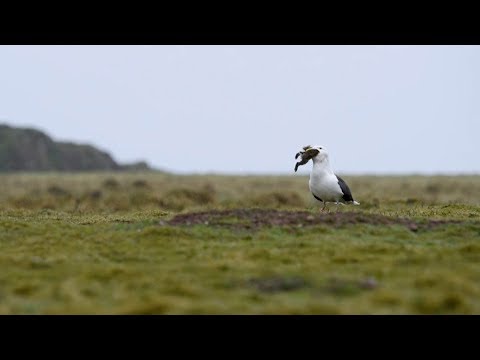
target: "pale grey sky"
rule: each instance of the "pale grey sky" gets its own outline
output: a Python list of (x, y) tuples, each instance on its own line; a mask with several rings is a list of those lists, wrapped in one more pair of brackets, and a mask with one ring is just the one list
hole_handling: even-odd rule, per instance
[[(333, 168), (340, 173), (423, 173), (480, 172), (480, 148), (478, 136), (480, 131), (480, 46), (261, 46), (0, 46), (0, 121), (16, 126), (30, 126), (45, 131), (55, 139), (90, 143), (110, 152), (117, 161), (124, 162), (145, 159), (153, 166), (177, 172), (262, 173), (293, 173), (295, 152), (303, 145), (319, 144), (329, 148)], [(309, 164), (300, 170), (306, 174), (310, 168)]]

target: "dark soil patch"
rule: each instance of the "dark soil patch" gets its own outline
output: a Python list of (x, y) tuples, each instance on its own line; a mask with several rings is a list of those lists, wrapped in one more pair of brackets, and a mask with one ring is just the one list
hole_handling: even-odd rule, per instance
[(102, 196), (102, 192), (98, 190), (94, 190), (96, 191), (89, 192), (87, 196), (91, 199), (93, 200), (97, 200), (101, 198)]
[(365, 290), (374, 290), (379, 286), (377, 281), (373, 278), (367, 278), (359, 280), (349, 280), (336, 278), (332, 278), (327, 281), (327, 283), (320, 289), (324, 292), (336, 295), (352, 295)]
[(104, 181), (102, 185), (103, 185), (103, 187), (110, 189), (116, 189), (120, 187), (120, 183), (116, 180), (113, 178), (109, 178)]
[(248, 281), (248, 286), (252, 287), (261, 292), (270, 293), (280, 292), (287, 291), (292, 291), (300, 289), (309, 285), (303, 278), (299, 277), (271, 277), (269, 278), (253, 278)]
[(210, 211), (180, 214), (171, 219), (167, 224), (176, 226), (183, 225), (201, 225), (220, 226), (232, 228), (254, 229), (262, 227), (283, 226), (293, 226), (297, 227), (310, 226), (327, 225), (337, 227), (348, 225), (362, 224), (381, 225), (403, 225), (414, 232), (420, 229), (431, 229), (441, 225), (448, 224), (461, 223), (460, 221), (442, 220), (430, 220), (420, 222), (404, 218), (397, 218), (374, 214), (367, 214), (355, 212), (342, 212), (313, 214), (306, 211), (290, 211), (270, 209), (235, 209), (231, 210), (214, 210)]
[(275, 276), (271, 277), (250, 278), (247, 282), (247, 286), (255, 289), (260, 292), (267, 293), (272, 293), (294, 291), (306, 288), (310, 288), (321, 295), (329, 294), (338, 295), (353, 295), (362, 292), (376, 289), (379, 285), (376, 279), (372, 278), (367, 278), (352, 280), (333, 278), (328, 279), (325, 284), (320, 287), (315, 288), (304, 278), (296, 276)]

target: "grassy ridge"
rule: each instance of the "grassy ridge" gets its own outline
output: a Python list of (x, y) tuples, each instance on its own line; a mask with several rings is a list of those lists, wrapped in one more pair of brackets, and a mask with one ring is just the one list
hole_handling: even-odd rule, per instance
[(480, 313), (480, 177), (345, 177), (361, 207), (344, 206), (325, 214), (320, 214), (308, 191), (308, 178), (303, 176), (277, 177), (180, 176), (161, 174), (104, 174), (21, 174), (0, 176), (0, 313), (340, 313)]
[[(318, 205), (308, 190), (308, 176), (184, 176), (159, 173), (84, 173), (76, 174), (56, 173), (28, 174), (0, 175), (0, 209), (47, 209), (69, 211), (104, 211), (109, 212), (154, 209), (162, 209), (168, 211), (177, 211), (208, 207), (272, 206), (305, 208)], [(352, 190), (354, 197), (360, 201), (363, 209), (380, 208), (389, 204), (406, 205), (410, 208), (415, 205), (480, 205), (480, 176), (407, 176), (376, 177), (372, 176), (346, 176), (345, 178)]]

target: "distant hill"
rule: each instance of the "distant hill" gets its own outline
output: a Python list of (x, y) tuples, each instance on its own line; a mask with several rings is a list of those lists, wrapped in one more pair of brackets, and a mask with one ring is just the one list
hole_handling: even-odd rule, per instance
[(90, 145), (77, 144), (68, 142), (59, 142), (52, 140), (49, 136), (42, 132), (35, 129), (25, 128), (16, 128), (4, 124), (0, 124), (0, 172), (19, 171), (79, 171), (102, 170), (151, 170), (147, 163), (143, 162), (122, 165), (113, 160), (111, 155)]

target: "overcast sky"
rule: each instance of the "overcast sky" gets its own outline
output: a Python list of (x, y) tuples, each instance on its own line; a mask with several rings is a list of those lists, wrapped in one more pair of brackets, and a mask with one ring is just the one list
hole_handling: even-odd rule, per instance
[[(119, 163), (144, 159), (155, 167), (177, 172), (258, 173), (293, 173), (294, 155), (301, 146), (312, 144), (324, 145), (329, 151), (333, 168), (340, 173), (423, 173), (480, 172), (480, 46), (0, 46), (0, 121), (16, 126), (34, 127), (46, 132), (55, 139), (89, 143), (109, 152)], [(300, 172), (307, 173), (312, 165), (306, 165)]]

